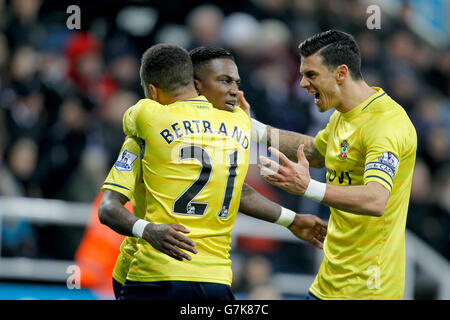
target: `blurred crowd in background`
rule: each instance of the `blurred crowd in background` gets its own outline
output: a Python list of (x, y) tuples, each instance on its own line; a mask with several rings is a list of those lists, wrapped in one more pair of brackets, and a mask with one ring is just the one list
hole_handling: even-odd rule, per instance
[[(72, 1), (81, 8), (81, 30), (68, 30), (66, 21), (70, 14), (65, 11), (71, 3), (35, 0), (0, 1), (0, 196), (15, 197), (34, 197), (86, 202), (93, 202), (107, 173), (117, 158), (124, 136), (122, 132), (122, 118), (124, 111), (143, 96), (139, 77), (140, 55), (153, 44), (162, 42), (179, 44), (189, 50), (200, 45), (225, 47), (235, 55), (241, 79), (241, 87), (252, 108), (253, 117), (263, 122), (280, 128), (313, 135), (327, 124), (330, 112), (319, 114), (311, 96), (299, 86), (299, 56), (297, 48), (300, 42), (313, 34), (333, 28), (352, 33), (361, 48), (363, 77), (371, 85), (381, 87), (406, 109), (418, 132), (418, 150), (407, 227), (450, 260), (450, 48), (434, 46), (411, 31), (406, 22), (409, 6), (406, 0), (394, 17), (382, 12), (381, 29), (367, 29), (367, 2), (355, 0), (282, 0), (214, 1), (207, 3), (199, 1)], [(39, 250), (32, 245), (39, 232), (25, 222), (6, 222), (3, 226), (3, 255), (39, 256)], [(293, 210), (303, 209), (300, 197), (292, 196), (270, 186), (260, 177), (257, 168), (251, 166), (247, 181), (267, 197)], [(265, 274), (271, 267), (260, 261), (269, 248), (276, 248), (276, 244), (265, 244), (262, 256), (251, 261), (257, 267), (248, 269)], [(248, 251), (259, 247), (248, 245)], [(320, 206), (316, 210), (328, 212)]]

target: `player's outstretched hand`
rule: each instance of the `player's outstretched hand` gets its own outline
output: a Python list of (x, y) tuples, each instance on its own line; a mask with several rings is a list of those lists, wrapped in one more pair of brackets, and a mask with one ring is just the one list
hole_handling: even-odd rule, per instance
[(250, 106), (248, 102), (246, 100), (244, 96), (244, 92), (243, 91), (239, 91), (238, 94), (239, 107), (247, 114), (249, 118), (251, 118), (250, 111)]
[(264, 156), (260, 156), (259, 159), (262, 164), (258, 164), (258, 167), (263, 175), (264, 180), (275, 186), (280, 188), (290, 193), (303, 196), (311, 180), (309, 170), (309, 163), (303, 151), (305, 145), (301, 144), (298, 149), (297, 153), (298, 159), (297, 163), (290, 160), (281, 152), (277, 149), (273, 147), (269, 147), (268, 149), (273, 155), (279, 159), (279, 163), (275, 162)]
[(305, 241), (307, 241), (311, 244), (323, 250), (323, 243), (325, 239), (327, 232), (327, 223), (322, 220), (316, 216), (308, 214), (296, 214), (295, 218), (292, 224), (288, 227), (291, 232), (297, 237)]
[(143, 238), (148, 242), (156, 249), (164, 253), (177, 260), (181, 261), (184, 259), (191, 261), (192, 257), (180, 249), (186, 250), (195, 254), (198, 252), (195, 246), (195, 242), (179, 232), (187, 233), (191, 232), (183, 226), (174, 223), (164, 224), (159, 224), (149, 223), (146, 227), (143, 234)]

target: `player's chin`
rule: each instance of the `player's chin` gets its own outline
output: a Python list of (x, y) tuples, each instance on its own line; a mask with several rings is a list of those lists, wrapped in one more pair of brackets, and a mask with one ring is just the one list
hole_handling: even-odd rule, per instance
[(318, 108), (319, 112), (326, 112), (329, 108), (328, 106), (323, 104), (321, 100), (320, 99), (316, 101), (315, 102), (315, 103)]
[(234, 105), (230, 103), (225, 103), (223, 104), (222, 105), (222, 110), (229, 111), (234, 111), (236, 109), (236, 105)]
[(324, 105), (322, 105), (320, 100), (315, 99), (314, 104), (316, 105), (320, 112), (323, 112), (324, 107), (322, 106)]

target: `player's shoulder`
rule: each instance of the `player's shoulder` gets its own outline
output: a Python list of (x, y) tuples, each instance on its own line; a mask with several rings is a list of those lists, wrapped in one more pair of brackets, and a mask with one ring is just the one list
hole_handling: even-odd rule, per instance
[(250, 127), (251, 127), (251, 120), (248, 116), (246, 112), (239, 107), (236, 107), (234, 111), (233, 112), (240, 121), (246, 125)]
[(393, 116), (402, 116), (406, 115), (403, 107), (398, 103), (386, 92), (380, 89), (379, 93), (374, 98), (363, 110), (365, 110), (369, 113), (374, 117), (386, 118), (387, 119)]
[(125, 138), (124, 145), (123, 143), (124, 148), (135, 150), (137, 151), (141, 149), (143, 142), (143, 140), (135, 136), (126, 136)]
[(411, 122), (407, 113), (404, 108), (385, 92), (383, 92), (376, 101), (374, 100), (373, 106), (367, 107), (367, 112), (370, 116), (370, 121), (367, 122), (368, 125), (377, 126), (385, 126), (389, 124), (397, 127), (402, 125), (409, 126)]
[(374, 139), (378, 137), (387, 138), (391, 141), (397, 141), (403, 144), (407, 144), (409, 145), (414, 144), (416, 132), (413, 124), (404, 108), (388, 95), (386, 93), (370, 110), (368, 116), (364, 122), (362, 136), (367, 138)]
[(134, 105), (127, 110), (127, 115), (131, 117), (134, 113), (134, 116), (138, 116), (143, 113), (150, 112), (161, 109), (163, 106), (157, 102), (153, 100), (145, 98), (141, 99)]

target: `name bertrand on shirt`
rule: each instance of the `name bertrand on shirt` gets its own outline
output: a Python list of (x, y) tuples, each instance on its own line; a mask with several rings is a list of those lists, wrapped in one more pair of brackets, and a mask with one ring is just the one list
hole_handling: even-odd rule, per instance
[[(166, 128), (161, 131), (160, 134), (167, 144), (170, 145), (174, 141), (184, 136), (188, 136), (194, 134), (210, 134), (229, 137), (234, 138), (238, 144), (240, 144), (246, 150), (249, 146), (249, 139), (243, 130), (238, 127), (239, 126), (234, 125), (232, 129), (227, 127), (225, 123), (221, 122), (218, 128), (212, 128), (210, 121), (206, 120), (183, 120), (181, 121), (172, 123)], [(250, 132), (250, 128), (248, 131)]]

